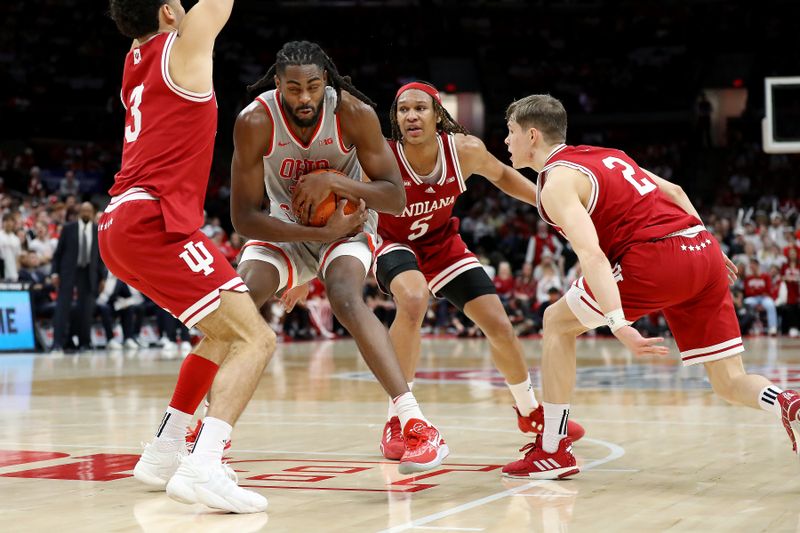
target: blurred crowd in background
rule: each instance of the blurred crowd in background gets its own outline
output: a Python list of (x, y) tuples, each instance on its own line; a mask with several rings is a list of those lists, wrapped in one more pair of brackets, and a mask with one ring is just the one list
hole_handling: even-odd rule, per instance
[[(220, 37), (215, 58), (215, 86), (219, 102), (219, 133), (206, 204), (207, 216), (203, 230), (234, 265), (245, 239), (233, 231), (229, 217), (231, 133), (235, 113), (250, 101), (243, 87), (264, 75), (284, 41), (303, 38), (318, 41), (356, 86), (376, 101), (385, 132), (389, 133), (387, 112), (397, 86), (412, 79), (427, 79), (448, 92), (481, 93), (484, 107), (483, 136), (489, 150), (506, 163), (504, 109), (514, 98), (545, 91), (563, 100), (570, 117), (568, 143), (609, 145), (626, 151), (645, 168), (681, 185), (693, 200), (705, 223), (740, 270), (732, 290), (743, 334), (800, 334), (800, 270), (798, 266), (800, 219), (796, 185), (800, 156), (763, 154), (760, 143), (764, 76), (800, 74), (800, 56), (793, 54), (791, 26), (800, 14), (798, 3), (777, 0), (774, 10), (710, 0), (663, 5), (595, 0), (559, 0), (548, 2), (390, 1), (237, 3), (230, 23)], [(37, 321), (50, 333), (58, 320), (67, 331), (62, 345), (48, 333), (40, 344), (66, 350), (103, 346), (121, 350), (156, 344), (169, 351), (188, 350), (193, 335), (148, 299), (88, 262), (88, 250), (79, 239), (74, 258), (57, 253), (67, 224), (79, 224), (84, 201), (102, 210), (119, 163), (124, 113), (119, 98), (122, 62), (130, 43), (120, 36), (101, 8), (88, 8), (76, 0), (0, 4), (7, 31), (0, 33), (0, 255), (2, 280), (30, 282)], [(534, 208), (507, 197), (481, 178), (473, 178), (455, 208), (466, 243), (482, 260), (520, 336), (541, 332), (542, 313), (582, 273), (570, 246), (541, 221)], [(287, 315), (276, 301), (265, 306), (265, 317), (289, 339), (330, 338), (347, 334), (330, 314), (321, 283), (315, 283), (307, 300)], [(443, 300), (433, 300), (423, 330), (432, 334), (467, 336), (481, 335), (465, 316)], [(746, 103), (740, 115), (712, 124), (715, 103), (706, 98), (708, 88), (744, 91)], [(94, 293), (90, 320), (77, 277), (73, 293), (63, 288), (65, 261), (94, 274), (86, 278)], [(369, 276), (364, 297), (385, 324), (391, 323), (395, 306)], [(667, 331), (662, 315), (643, 317), (636, 325), (651, 335)]]

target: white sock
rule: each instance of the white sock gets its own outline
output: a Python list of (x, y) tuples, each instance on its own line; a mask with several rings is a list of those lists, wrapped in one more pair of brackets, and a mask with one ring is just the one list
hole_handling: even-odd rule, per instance
[(194, 447), (191, 454), (210, 462), (216, 462), (221, 461), (226, 441), (229, 440), (232, 430), (232, 426), (223, 420), (211, 417), (204, 417), (202, 425), (198, 433)]
[(782, 416), (780, 405), (776, 398), (784, 391), (774, 385), (770, 385), (761, 390), (758, 401), (759, 405), (763, 410), (774, 413), (778, 417)]
[(569, 408), (570, 404), (555, 404), (543, 402), (544, 416), (544, 430), (542, 440), (542, 447), (545, 452), (554, 454), (557, 450), (560, 442), (567, 434), (567, 426), (569, 414)]
[(522, 416), (527, 416), (538, 407), (531, 381), (529, 374), (525, 381), (513, 385), (507, 382), (506, 383), (515, 401), (517, 408)]
[[(398, 416), (393, 399), (390, 398), (388, 402), (387, 420), (391, 420), (391, 418)], [(407, 383), (409, 391), (413, 390), (414, 381), (412, 381)]]
[(191, 422), (192, 414), (180, 411), (169, 406), (166, 410), (161, 422), (158, 427), (155, 435), (158, 440), (184, 440), (188, 426)]
[(429, 423), (423, 415), (412, 392), (407, 392), (393, 399), (394, 405), (401, 424), (401, 428), (404, 429), (408, 421), (413, 418), (419, 419)]

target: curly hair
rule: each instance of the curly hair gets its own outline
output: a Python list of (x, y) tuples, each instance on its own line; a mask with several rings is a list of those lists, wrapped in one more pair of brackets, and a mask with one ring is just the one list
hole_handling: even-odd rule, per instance
[(252, 94), (272, 84), (274, 76), (283, 74), (287, 66), (316, 65), (329, 75), (328, 83), (336, 90), (337, 98), (336, 111), (341, 103), (341, 90), (344, 89), (358, 99), (372, 107), (376, 107), (375, 103), (354, 86), (349, 76), (342, 76), (338, 71), (334, 63), (317, 43), (306, 41), (291, 41), (285, 43), (277, 55), (276, 61), (262, 78), (247, 87), (248, 92)]
[[(435, 116), (440, 119), (437, 123), (437, 131), (442, 131), (448, 133), (459, 133), (468, 135), (469, 131), (457, 122), (442, 105), (437, 99), (431, 97), (431, 99)], [(399, 95), (393, 100), (389, 113), (391, 128), (391, 139), (396, 141), (401, 142), (403, 138), (397, 119), (397, 106)], [(435, 88), (431, 83), (423, 81), (418, 82), (429, 86), (435, 90)]]
[(120, 32), (127, 37), (135, 39), (154, 32), (158, 31), (159, 25), (158, 10), (169, 0), (109, 0), (109, 13), (110, 17), (115, 23)]

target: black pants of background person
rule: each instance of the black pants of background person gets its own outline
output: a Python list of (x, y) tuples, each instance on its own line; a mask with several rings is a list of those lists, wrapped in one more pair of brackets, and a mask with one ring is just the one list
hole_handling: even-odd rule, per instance
[(191, 340), (188, 328), (176, 318), (166, 311), (160, 308), (156, 309), (156, 315), (157, 325), (161, 336), (165, 336), (172, 342), (180, 342), (185, 341), (190, 342)]
[(73, 291), (77, 292), (77, 329), (80, 349), (91, 349), (91, 327), (95, 309), (95, 295), (90, 283), (89, 268), (79, 266), (76, 270), (74, 287), (63, 283), (59, 288), (54, 319), (54, 338), (53, 349), (62, 349), (70, 346), (70, 339), (66, 338), (70, 330), (70, 310), (73, 298)]
[(283, 327), (283, 331), (293, 339), (298, 340), (308, 340), (313, 338), (308, 310), (304, 307), (297, 305), (291, 312), (285, 315)]
[(117, 310), (113, 309), (113, 304), (101, 304), (97, 306), (107, 341), (111, 341), (114, 337), (113, 335), (114, 317), (115, 315), (119, 317), (123, 336), (123, 341), (135, 338), (134, 329), (134, 310), (130, 307)]
[(792, 329), (800, 329), (800, 304), (784, 304), (778, 308), (778, 312), (781, 318), (781, 330), (782, 334), (787, 334)]

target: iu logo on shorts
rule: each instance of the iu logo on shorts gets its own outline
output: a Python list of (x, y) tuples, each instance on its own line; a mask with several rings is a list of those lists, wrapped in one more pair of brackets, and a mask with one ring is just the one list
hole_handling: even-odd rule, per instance
[(185, 251), (178, 256), (184, 260), (192, 271), (196, 273), (203, 272), (206, 277), (215, 270), (210, 266), (214, 263), (214, 258), (208, 251), (203, 242), (190, 242), (184, 245)]

